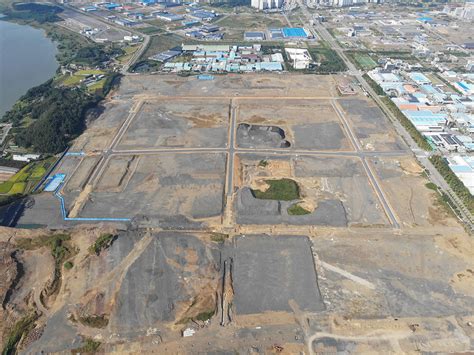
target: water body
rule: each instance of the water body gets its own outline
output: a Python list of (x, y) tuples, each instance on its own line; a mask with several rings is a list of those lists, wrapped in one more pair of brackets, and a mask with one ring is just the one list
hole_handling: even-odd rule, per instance
[(43, 31), (29, 26), (25, 26), (0, 20), (0, 117), (13, 106), (13, 105), (27, 90), (44, 82), (53, 77), (59, 65), (55, 57), (57, 53), (57, 49), (54, 43), (46, 37)]

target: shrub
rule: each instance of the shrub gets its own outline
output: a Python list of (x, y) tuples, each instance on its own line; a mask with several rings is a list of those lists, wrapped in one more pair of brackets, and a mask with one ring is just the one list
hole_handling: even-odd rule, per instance
[(107, 233), (101, 235), (89, 249), (89, 252), (92, 254), (100, 255), (101, 251), (106, 249), (111, 246), (116, 237), (117, 236), (109, 233)]
[(228, 240), (229, 236), (228, 234), (213, 232), (210, 237), (212, 241), (220, 243), (223, 243), (227, 238)]
[(83, 346), (71, 350), (72, 355), (73, 354), (86, 353), (95, 353), (98, 349), (100, 347), (101, 343), (97, 341), (95, 341), (89, 338), (86, 338)]

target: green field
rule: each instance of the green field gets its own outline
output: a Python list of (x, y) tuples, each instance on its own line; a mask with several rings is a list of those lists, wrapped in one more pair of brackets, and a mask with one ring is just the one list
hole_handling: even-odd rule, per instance
[(309, 47), (308, 50), (310, 54), (315, 61), (321, 64), (313, 70), (309, 71), (310, 72), (326, 74), (333, 73), (342, 72), (348, 69), (347, 68), (346, 65), (336, 52), (323, 43), (323, 45), (316, 47)]
[(177, 46), (180, 46), (183, 42), (188, 43), (195, 43), (195, 41), (184, 40), (183, 38), (177, 35), (173, 34), (164, 34), (162, 35), (152, 36), (149, 43), (148, 48), (144, 52), (141, 58), (141, 60), (147, 59), (149, 57), (156, 54), (170, 49)]
[(13, 195), (18, 194), (23, 194), (26, 188), (26, 182), (17, 182), (16, 184), (15, 182), (9, 192), (9, 194)]
[(248, 30), (254, 30), (258, 29), (263, 30), (267, 28), (279, 28), (287, 25), (283, 16), (279, 14), (263, 15), (265, 14), (249, 13), (240, 14), (233, 14), (222, 18), (215, 21), (217, 25), (228, 28)]
[(354, 58), (361, 68), (365, 70), (370, 70), (378, 66), (377, 65), (377, 64), (369, 55), (365, 54), (354, 54)]
[(26, 194), (30, 192), (36, 185), (41, 179), (57, 158), (52, 157), (42, 161), (34, 162), (27, 165), (18, 172), (8, 180), (0, 184), (0, 194), (9, 195)]
[(68, 75), (64, 76), (61, 83), (64, 85), (69, 86), (75, 86), (80, 84), (80, 83), (86, 76), (91, 75), (96, 75), (105, 74), (107, 73), (101, 70), (79, 70), (72, 75)]
[(367, 52), (363, 51), (346, 51), (346, 54), (349, 58), (356, 66), (358, 69), (365, 70), (370, 70), (378, 66), (376, 60), (378, 60), (378, 56), (369, 55)]
[(122, 49), (126, 53), (116, 58), (121, 64), (123, 64), (129, 61), (132, 56), (140, 47), (141, 46), (138, 45), (134, 46), (128, 46)]
[(90, 86), (88, 86), (88, 90), (91, 91), (95, 91), (99, 90), (103, 88), (105, 84), (107, 79), (105, 78), (102, 79)]
[(162, 29), (152, 26), (148, 27), (146, 27), (138, 28), (137, 30), (142, 33), (145, 34), (155, 34), (163, 31)]

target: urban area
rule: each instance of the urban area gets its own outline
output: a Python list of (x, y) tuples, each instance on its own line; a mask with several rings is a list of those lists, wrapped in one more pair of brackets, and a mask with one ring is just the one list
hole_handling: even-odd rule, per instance
[(57, 48), (58, 69), (51, 79), (28, 90), (0, 119), (0, 272), (6, 276), (0, 283), (0, 343), (4, 353), (152, 353), (167, 354), (226, 353), (261, 354), (470, 353), (474, 347), (474, 0), (422, 0), (143, 0), (110, 2), (71, 0), (25, 2), (0, 0), (0, 20), (41, 29)]

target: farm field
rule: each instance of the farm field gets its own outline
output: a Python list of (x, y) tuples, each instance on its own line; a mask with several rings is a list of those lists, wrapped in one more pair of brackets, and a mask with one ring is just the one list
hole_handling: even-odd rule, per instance
[(26, 194), (30, 192), (36, 185), (55, 161), (56, 159), (54, 156), (45, 160), (28, 164), (17, 173), (8, 180), (0, 184), (0, 194), (12, 195), (21, 194)]

